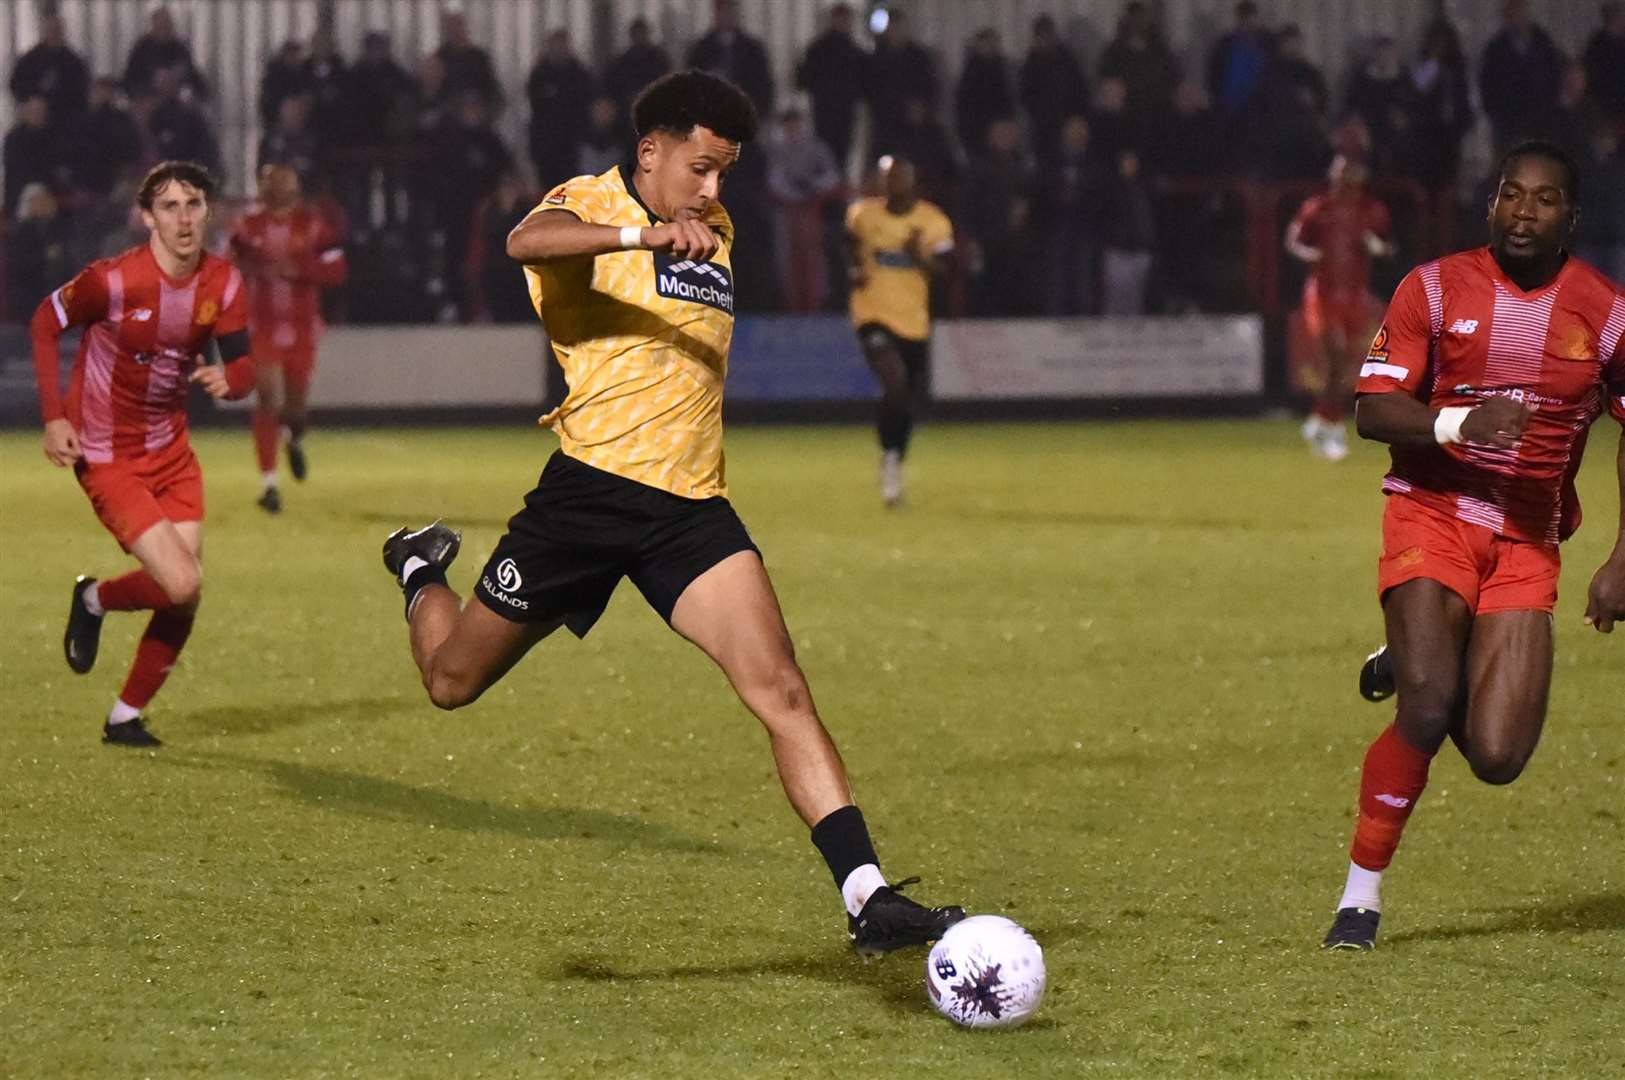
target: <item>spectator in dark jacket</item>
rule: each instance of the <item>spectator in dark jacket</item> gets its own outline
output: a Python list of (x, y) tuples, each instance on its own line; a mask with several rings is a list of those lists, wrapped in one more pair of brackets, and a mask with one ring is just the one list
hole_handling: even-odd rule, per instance
[(36, 96), (46, 98), (54, 123), (72, 122), (86, 109), (89, 79), (88, 69), (84, 61), (66, 42), (62, 18), (54, 12), (42, 18), (42, 40), (17, 58), (9, 83), (13, 98), (18, 103)]
[(1029, 117), (1032, 145), (1036, 156), (1043, 161), (1052, 161), (1058, 153), (1060, 128), (1066, 117), (1086, 113), (1089, 103), (1089, 91), (1082, 67), (1077, 58), (1059, 35), (1054, 19), (1042, 14), (1033, 21), (1031, 45), (1020, 71), (1020, 97)]
[(629, 46), (609, 62), (604, 73), (604, 90), (614, 101), (620, 117), (625, 123), (629, 123), (631, 103), (645, 86), (671, 70), (672, 64), (670, 56), (664, 48), (652, 43), (650, 26), (647, 19), (640, 17), (632, 20), (628, 25)]
[(1116, 34), (1101, 55), (1098, 74), (1103, 78), (1114, 77), (1122, 79), (1127, 89), (1127, 111), (1138, 125), (1153, 125), (1168, 113), (1179, 74), (1179, 65), (1166, 41), (1158, 18), (1144, 2), (1133, 0), (1125, 6), (1119, 19)]
[(31, 184), (38, 183), (50, 187), (58, 183), (57, 175), (62, 147), (59, 135), (49, 125), (49, 102), (41, 95), (24, 100), (18, 107), (16, 123), (4, 139), (3, 159), (5, 172), (3, 203), (0, 207), (0, 215), (10, 219), (16, 212), (22, 191)]
[(167, 8), (160, 6), (151, 11), (148, 32), (135, 42), (128, 57), (124, 77), (125, 90), (133, 100), (151, 91), (159, 72), (171, 68), (179, 68), (178, 89), (183, 89), (193, 97), (204, 98), (208, 96), (207, 85), (193, 58), (189, 44), (178, 36), (172, 16)]
[(578, 153), (578, 159), (574, 175), (598, 175), (626, 161), (634, 143), (629, 123), (622, 116), (613, 99), (606, 95), (600, 95), (591, 102), (587, 110), (588, 121)]
[(1043, 296), (1031, 283), (1031, 213), (1035, 179), (1031, 162), (1021, 150), (1021, 127), (1013, 115), (996, 121), (989, 129), (986, 150), (971, 159), (967, 168), (961, 220), (971, 238), (972, 279), (972, 306), (975, 313), (988, 316), (1011, 316), (1035, 313)]
[(1234, 8), (1235, 26), (1219, 40), (1208, 56), (1206, 72), (1208, 90), (1213, 107), (1223, 120), (1232, 121), (1244, 115), (1264, 88), (1269, 71), (1272, 51), (1269, 35), (1252, 0), (1243, 0)]
[(306, 65), (307, 56), (304, 44), (297, 39), (287, 39), (267, 63), (261, 80), (259, 102), (259, 113), (262, 126), (268, 128), (274, 125), (281, 109), (282, 102), (289, 97), (310, 93), (312, 89)]
[(1625, 3), (1615, 1), (1602, 5), (1602, 26), (1591, 36), (1584, 53), (1584, 62), (1590, 95), (1599, 107), (1617, 124), (1625, 124)]
[(740, 27), (738, 0), (714, 0), (712, 29), (692, 46), (687, 55), (688, 66), (713, 72), (735, 83), (751, 98), (761, 117), (772, 116), (775, 96), (775, 88), (766, 49), (761, 40), (747, 33)]
[(1527, 0), (1506, 0), (1503, 26), (1485, 47), (1479, 70), (1479, 89), (1484, 111), (1491, 123), (1498, 152), (1530, 134), (1534, 126), (1558, 104), (1563, 57), (1545, 29), (1531, 20)]
[(955, 116), (957, 133), (961, 147), (967, 155), (979, 153), (984, 148), (986, 131), (995, 120), (1015, 113), (1015, 102), (1008, 61), (1002, 52), (997, 30), (984, 27), (973, 36), (968, 47), (955, 94)]
[(892, 9), (883, 31), (876, 37), (874, 50), (870, 56), (865, 91), (870, 110), (871, 162), (884, 152), (881, 148), (894, 140), (898, 130), (904, 123), (904, 115), (909, 99), (920, 99), (928, 113), (935, 114), (940, 104), (940, 89), (935, 61), (928, 49), (912, 39), (910, 21), (902, 9)]
[(121, 173), (131, 170), (139, 161), (141, 153), (141, 136), (134, 118), (121, 102), (119, 80), (102, 76), (92, 82), (88, 108), (73, 128), (71, 143), (75, 148), (72, 165), (76, 186), (102, 199), (109, 195)]
[(848, 4), (839, 2), (829, 10), (829, 27), (809, 45), (797, 69), (797, 85), (808, 92), (811, 102), (814, 135), (829, 148), (843, 167), (850, 156), (857, 107), (863, 95), (870, 55), (853, 40), (854, 9)]
[(351, 134), (357, 145), (371, 147), (385, 146), (405, 142), (413, 130), (419, 88), (417, 82), (393, 57), (390, 36), (382, 31), (370, 31), (364, 36), (362, 57), (348, 70), (345, 98)]
[(1036, 219), (1044, 223), (1044, 234), (1036, 238), (1044, 259), (1045, 310), (1051, 315), (1072, 316), (1093, 313), (1097, 308), (1098, 266), (1103, 219), (1103, 199), (1107, 176), (1090, 141), (1090, 124), (1086, 117), (1077, 115), (1067, 118), (1062, 124), (1059, 153), (1052, 165), (1041, 167), (1034, 199)]
[(464, 12), (449, 8), (441, 14), (442, 43), (435, 53), (444, 68), (445, 80), (443, 91), (447, 100), (454, 101), (471, 92), (478, 96), (489, 114), (495, 115), (504, 104), (504, 96), (488, 52), (471, 41)]
[(285, 165), (293, 169), (300, 177), (311, 177), (315, 175), (319, 150), (318, 141), (310, 126), (313, 97), (309, 93), (282, 98), (275, 124), (261, 139), (256, 167), (262, 169), (269, 164)]
[(1348, 83), (1346, 110), (1360, 116), (1372, 133), (1379, 160), (1374, 164), (1379, 172), (1390, 172), (1401, 143), (1410, 137), (1411, 118), (1407, 109), (1408, 87), (1397, 44), (1393, 38), (1383, 35), (1373, 40)]
[(347, 66), (339, 54), (331, 25), (321, 21), (313, 33), (304, 67), (306, 80), (312, 99), (310, 126), (324, 152), (340, 144), (350, 128), (349, 103), (349, 82)]
[(1102, 257), (1102, 313), (1106, 315), (1140, 315), (1145, 313), (1146, 293), (1151, 274), (1156, 236), (1156, 223), (1150, 188), (1142, 171), (1138, 153), (1131, 148), (1118, 152), (1112, 177), (1106, 185), (1103, 210), (1105, 223)]
[(1425, 31), (1420, 56), (1407, 72), (1407, 108), (1412, 136), (1405, 147), (1407, 158), (1403, 169), (1430, 191), (1446, 191), (1454, 185), (1460, 161), (1462, 139), (1475, 123), (1471, 103), (1467, 61), (1454, 25), (1442, 18), (1434, 20)]
[(57, 286), (73, 276), (77, 260), (72, 245), (71, 223), (61, 212), (57, 201), (45, 184), (34, 181), (19, 192), (17, 224), (10, 239), (12, 258), (8, 276), (11, 289), (11, 310), (25, 318)]
[(889, 141), (877, 146), (875, 158), (885, 153), (901, 157), (914, 164), (920, 196), (940, 206), (954, 206), (953, 196), (959, 176), (959, 160), (947, 128), (930, 109), (925, 98), (917, 93), (904, 98), (902, 119), (891, 131)]
[(157, 69), (151, 80), (149, 94), (154, 103), (148, 119), (148, 132), (156, 152), (161, 160), (189, 160), (202, 164), (217, 177), (221, 176), (221, 164), (218, 146), (205, 116), (184, 92), (186, 68), (183, 63)]
[(480, 93), (468, 89), (441, 115), (433, 128), (426, 132), (427, 153), (420, 164), (419, 190), (433, 212), (435, 229), (443, 238), (440, 269), (449, 307), (442, 309), (442, 318), (452, 314), (465, 321), (475, 315), (465, 276), (476, 209), (495, 191), (503, 174), (513, 171), (513, 157), (491, 125), (491, 116)]
[(529, 75), (526, 88), (530, 106), (529, 153), (535, 167), (538, 188), (544, 192), (578, 174), (580, 150), (586, 134), (588, 107), (594, 96), (593, 78), (590, 72), (573, 52), (569, 31), (561, 28), (547, 33), (543, 51)]

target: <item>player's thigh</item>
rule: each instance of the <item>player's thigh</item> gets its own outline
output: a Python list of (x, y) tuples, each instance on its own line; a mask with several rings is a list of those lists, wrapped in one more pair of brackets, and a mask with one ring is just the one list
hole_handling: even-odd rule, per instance
[(472, 597), (464, 606), (450, 634), (435, 652), (427, 679), (452, 689), (458, 697), (471, 701), (501, 678), (538, 643), (564, 623), (562, 617), (539, 622), (515, 622), (497, 614), (478, 599)]
[(286, 408), (296, 411), (302, 411), (306, 405), (315, 364), (314, 350), (290, 350), (284, 357), (283, 367), (284, 393), (283, 403)]
[(793, 664), (793, 647), (780, 607), (759, 554), (753, 550), (742, 550), (728, 556), (694, 579), (678, 598), (670, 618), (671, 627), (718, 663), (736, 686), (772, 676), (788, 664)]
[(273, 410), (280, 409), (284, 403), (286, 391), (285, 373), (281, 362), (267, 353), (256, 358), (255, 376), (257, 401), (261, 408)]
[(884, 331), (873, 330), (860, 334), (860, 341), (866, 361), (887, 395), (907, 394), (908, 384), (907, 367), (894, 339)]
[(1389, 589), (1383, 596), (1384, 621), (1401, 705), (1412, 705), (1429, 713), (1448, 712), (1461, 697), (1463, 667), (1474, 619), (1466, 601), (1456, 592), (1431, 578), (1416, 578)]

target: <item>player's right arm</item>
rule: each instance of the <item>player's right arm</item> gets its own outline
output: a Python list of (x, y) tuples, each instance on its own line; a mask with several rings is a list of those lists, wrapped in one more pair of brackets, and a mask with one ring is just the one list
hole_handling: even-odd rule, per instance
[(1319, 199), (1312, 199), (1301, 207), (1289, 225), (1285, 237), (1285, 248), (1293, 257), (1311, 265), (1319, 263), (1323, 255), (1321, 249), (1306, 241), (1305, 233), (1312, 233), (1312, 221), (1319, 203)]
[(1436, 409), (1419, 397), (1433, 342), (1427, 297), (1419, 272), (1413, 271), (1400, 283), (1361, 369), (1357, 387), (1356, 424), (1360, 437), (1393, 445), (1421, 446), (1465, 442), (1509, 448), (1520, 439), (1534, 410), (1511, 398), (1491, 397), (1474, 406), (1455, 406)]
[(641, 227), (623, 227), (599, 224), (583, 220), (568, 210), (545, 208), (532, 213), (509, 233), (506, 248), (509, 257), (522, 264), (534, 264), (582, 256), (592, 256), (628, 250), (666, 250), (677, 258), (707, 261), (721, 249), (722, 241), (707, 225), (698, 220), (679, 220)]
[(89, 324), (107, 316), (108, 295), (105, 280), (98, 269), (93, 266), (84, 269), (76, 277), (47, 296), (36, 309), (30, 321), (30, 333), (44, 434), (43, 445), (45, 456), (54, 464), (67, 467), (83, 456), (77, 432), (66, 415), (62, 400), (59, 367), (59, 343), (61, 335), (69, 326)]

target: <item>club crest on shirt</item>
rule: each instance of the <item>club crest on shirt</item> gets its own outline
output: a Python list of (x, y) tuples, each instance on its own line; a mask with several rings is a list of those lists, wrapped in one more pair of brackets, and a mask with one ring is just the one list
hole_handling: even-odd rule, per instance
[(705, 304), (732, 316), (734, 308), (734, 286), (728, 269), (715, 263), (690, 260), (674, 260), (663, 252), (655, 251), (656, 292), (663, 297)]
[(1574, 324), (1562, 337), (1557, 348), (1558, 354), (1566, 359), (1578, 361), (1589, 361), (1597, 359), (1596, 342), (1584, 325)]
[(553, 205), (562, 205), (566, 203), (567, 199), (567, 192), (565, 188), (560, 188), (543, 199), (545, 203)]
[(1388, 333), (1385, 323), (1379, 329), (1368, 350), (1367, 359), (1374, 361), (1385, 361), (1388, 357)]
[(213, 325), (218, 313), (218, 304), (213, 299), (206, 299), (199, 305), (195, 319), (195, 324), (201, 326)]

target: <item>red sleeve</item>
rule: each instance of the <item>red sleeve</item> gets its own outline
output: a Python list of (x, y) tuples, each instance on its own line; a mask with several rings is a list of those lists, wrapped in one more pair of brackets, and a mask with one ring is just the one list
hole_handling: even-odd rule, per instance
[(96, 266), (84, 268), (72, 281), (55, 290), (40, 303), (29, 322), (42, 420), (47, 423), (65, 417), (61, 396), (59, 346), (60, 337), (69, 326), (90, 324), (106, 317), (108, 300), (105, 278)]
[[(1625, 425), (1625, 335), (1622, 335), (1615, 348), (1614, 354), (1604, 367), (1603, 376), (1610, 414), (1623, 425)], [(1625, 307), (1625, 296), (1615, 302), (1617, 306)]]
[(236, 266), (228, 264), (221, 296), (221, 308), (214, 327), (214, 335), (217, 339), (246, 328), (248, 307), (247, 292), (243, 275)]
[(315, 241), (307, 258), (304, 273), (315, 284), (324, 288), (329, 288), (342, 284), (347, 278), (347, 264), (344, 250), (336, 233), (325, 222), (317, 226)]
[(1304, 202), (1297, 211), (1291, 224), (1299, 230), (1298, 242), (1311, 246), (1318, 246), (1318, 215), (1321, 204), (1321, 197), (1315, 196)]
[(1401, 391), (1415, 395), (1420, 387), (1427, 367), (1431, 349), (1431, 323), (1427, 298), (1419, 271), (1414, 270), (1403, 279), (1388, 307), (1383, 323), (1372, 343), (1360, 371), (1357, 393), (1364, 394)]
[(1380, 200), (1374, 199), (1369, 203), (1366, 225), (1367, 230), (1379, 237), (1387, 237), (1391, 229), (1391, 220), (1390, 213), (1386, 205)]

